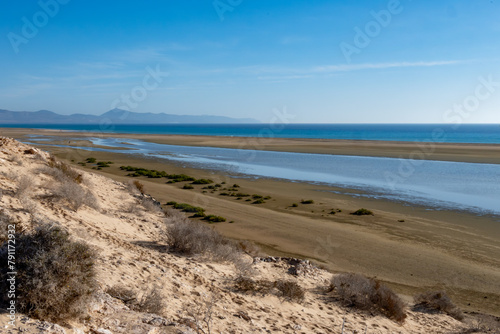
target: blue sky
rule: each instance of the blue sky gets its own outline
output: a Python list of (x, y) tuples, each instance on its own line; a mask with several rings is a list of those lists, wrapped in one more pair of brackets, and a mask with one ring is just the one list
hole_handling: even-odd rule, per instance
[[(209, 114), (236, 117), (252, 117), (264, 122), (271, 121), (277, 110), (288, 113), (292, 122), (335, 123), (441, 123), (445, 122), (500, 123), (500, 0), (460, 1), (401, 0), (379, 1), (220, 0), (146, 1), (41, 0), (4, 3), (0, 16), (0, 109), (32, 111), (46, 109), (64, 114), (77, 113), (101, 114), (116, 106), (138, 112), (162, 112), (178, 114)], [(157, 70), (161, 75), (150, 76)]]

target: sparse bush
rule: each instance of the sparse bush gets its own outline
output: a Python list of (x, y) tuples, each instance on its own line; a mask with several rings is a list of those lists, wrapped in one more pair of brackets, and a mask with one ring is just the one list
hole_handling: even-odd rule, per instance
[(294, 207), (298, 207), (298, 204), (296, 203), (294, 203), (290, 206)]
[(141, 299), (137, 300), (137, 302), (131, 308), (137, 311), (149, 313), (160, 314), (165, 306), (164, 298), (159, 287), (155, 286), (144, 294)]
[(133, 290), (126, 287), (122, 285), (117, 285), (107, 289), (106, 292), (107, 293), (114, 298), (121, 300), (131, 309), (140, 312), (160, 314), (165, 306), (164, 298), (159, 287), (156, 286), (144, 293), (144, 295), (140, 298), (138, 298), (138, 294)]
[(140, 182), (136, 180), (132, 183), (138, 191), (142, 194), (146, 193), (145, 192), (145, 189), (143, 183)]
[(209, 184), (213, 183), (213, 181), (209, 179), (197, 179), (192, 182), (192, 184)]
[(285, 300), (299, 302), (303, 301), (304, 297), (305, 297), (305, 293), (303, 289), (299, 284), (294, 281), (289, 281), (279, 280), (275, 282), (275, 286), (280, 293), (280, 297), (284, 298)]
[(233, 184), (232, 188), (233, 187), (234, 188), (238, 188), (241, 187), (237, 184)]
[(454, 304), (444, 291), (433, 291), (424, 293), (414, 296), (414, 301), (416, 308), (421, 307), (428, 310), (432, 310), (436, 311), (443, 312), (458, 320), (463, 320), (464, 316), (460, 309)]
[(90, 157), (86, 159), (86, 162), (89, 163), (96, 163), (96, 158)]
[(252, 197), (254, 199), (261, 199), (264, 197), (262, 196), (257, 194), (253, 194)]
[(19, 178), (17, 191), (16, 192), (16, 197), (21, 198), (25, 196), (32, 188), (34, 183), (34, 179), (32, 177), (25, 175), (24, 175)]
[(262, 252), (259, 246), (252, 242), (247, 240), (244, 240), (237, 243), (240, 250), (249, 255), (252, 257), (258, 256), (262, 254)]
[(158, 202), (155, 201), (151, 198), (147, 197), (143, 197), (141, 200), (141, 205), (149, 212), (153, 212), (153, 213), (162, 211), (160, 206)]
[(275, 284), (267, 280), (255, 280), (245, 275), (239, 275), (234, 282), (234, 286), (237, 291), (246, 293), (250, 293), (254, 294), (257, 293), (261, 293), (262, 295), (266, 295), (270, 293)]
[[(83, 177), (82, 176), (79, 172), (63, 162), (59, 161), (56, 160), (55, 157), (51, 156), (48, 161), (48, 166), (54, 169), (59, 171), (65, 176), (74, 182), (78, 183), (79, 184), (83, 181)], [(60, 173), (47, 171), (44, 171), (45, 174), (51, 175), (57, 179), (57, 180), (62, 181), (61, 178)]]
[(333, 276), (331, 286), (335, 291), (341, 302), (348, 306), (354, 307), (367, 310), (376, 310), (393, 320), (402, 323), (406, 317), (406, 314), (404, 302), (391, 290), (376, 280), (359, 274), (347, 273)]
[(173, 205), (173, 206), (177, 204), (179, 204), (175, 201), (170, 201), (165, 204), (167, 205)]
[(190, 190), (195, 188), (193, 186), (189, 184), (185, 184), (182, 188), (183, 189), (185, 189)]
[(315, 201), (311, 199), (309, 200), (301, 200), (301, 203), (304, 204), (313, 204), (314, 202)]
[(110, 164), (107, 162), (98, 162), (97, 165), (98, 166), (102, 168), (103, 167), (110, 167)]
[(56, 187), (53, 192), (55, 197), (67, 201), (71, 209), (78, 211), (82, 205), (86, 205), (92, 209), (99, 210), (100, 208), (96, 198), (90, 191), (86, 190), (78, 184), (65, 180)]
[(176, 252), (187, 255), (204, 254), (216, 260), (227, 261), (235, 261), (240, 258), (240, 253), (234, 244), (230, 241), (222, 236), (216, 231), (204, 224), (179, 217), (171, 217), (171, 224), (168, 229), (168, 236), (170, 249)]
[(189, 204), (183, 203), (176, 203), (172, 206), (176, 209), (189, 213), (204, 214), (205, 209), (204, 209), (200, 207), (196, 207)]
[[(49, 321), (62, 320), (82, 315), (90, 298), (96, 287), (95, 273), (94, 269), (96, 254), (87, 244), (70, 240), (69, 233), (58, 227), (43, 225), (34, 232), (16, 236), (16, 304), (18, 311), (25, 313), (32, 317)], [(3, 265), (0, 270), (0, 290), (8, 291), (7, 273), (9, 269)], [(0, 250), (0, 259), (1, 263), (7, 263), (8, 252), (6, 242)], [(1, 304), (8, 303), (7, 292), (0, 295)]]
[(352, 215), (359, 215), (357, 216), (366, 215), (374, 215), (373, 212), (367, 209), (363, 208), (359, 209), (354, 212), (350, 213)]

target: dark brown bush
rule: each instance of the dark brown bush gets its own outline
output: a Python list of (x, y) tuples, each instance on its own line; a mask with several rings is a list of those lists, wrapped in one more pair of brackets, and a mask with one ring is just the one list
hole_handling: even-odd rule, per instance
[[(43, 225), (34, 232), (16, 236), (16, 298), (18, 311), (25, 313), (32, 317), (44, 320), (55, 321), (81, 316), (85, 311), (87, 303), (96, 287), (96, 283), (94, 267), (96, 254), (87, 244), (70, 240), (68, 233), (59, 227)], [(7, 291), (8, 268), (2, 265), (0, 273), (0, 287), (1, 291)], [(0, 250), (0, 262), (7, 263), (8, 255), (7, 244), (4, 244)], [(6, 294), (1, 294), (0, 298), (2, 303), (8, 302)]]
[(454, 304), (444, 291), (434, 291), (430, 292), (427, 292), (414, 296), (414, 301), (416, 308), (420, 307), (428, 310), (432, 310), (442, 312), (447, 314), (458, 320), (463, 320), (464, 316), (460, 309)]
[(133, 180), (133, 184), (138, 191), (142, 194), (146, 193), (145, 192), (145, 189), (143, 184), (139, 181), (135, 180), (134, 182)]
[(299, 284), (294, 281), (279, 280), (275, 282), (275, 286), (280, 293), (280, 297), (284, 298), (285, 300), (299, 302), (304, 301), (305, 293), (303, 289)]
[(376, 310), (393, 320), (402, 323), (406, 317), (405, 304), (392, 290), (382, 284), (377, 280), (358, 274), (345, 273), (339, 275), (333, 276), (331, 283), (331, 287), (336, 293), (341, 302), (348, 306), (354, 307), (367, 310)]
[(130, 304), (136, 302), (137, 298), (137, 294), (133, 290), (126, 287), (122, 285), (115, 285), (115, 286), (107, 288), (106, 291), (111, 297), (121, 300), (126, 304)]

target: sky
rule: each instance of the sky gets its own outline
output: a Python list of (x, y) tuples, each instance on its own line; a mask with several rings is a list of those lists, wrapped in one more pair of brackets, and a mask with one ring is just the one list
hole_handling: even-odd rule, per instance
[(286, 115), (286, 122), (313, 123), (500, 123), (500, 0), (391, 0), (387, 1), (285, 0), (195, 0), (161, 1), (27, 0), (3, 2), (0, 14), (0, 109), (20, 111), (50, 110), (62, 114), (82, 113), (101, 114), (115, 107), (132, 111), (189, 115), (207, 114), (234, 117), (251, 117), (263, 122), (275, 120), (277, 114)]

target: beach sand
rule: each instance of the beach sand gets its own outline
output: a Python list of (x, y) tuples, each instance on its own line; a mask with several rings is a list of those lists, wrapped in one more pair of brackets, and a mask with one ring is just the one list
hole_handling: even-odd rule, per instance
[[(357, 272), (383, 280), (408, 298), (418, 292), (440, 289), (446, 290), (454, 301), (465, 310), (478, 311), (500, 316), (500, 218), (459, 212), (430, 210), (424, 207), (410, 206), (379, 199), (358, 198), (331, 192), (337, 190), (332, 187), (265, 179), (242, 178), (209, 171), (188, 168), (176, 164), (119, 153), (90, 152), (81, 150), (37, 145), (80, 168), (91, 170), (89, 166), (81, 167), (75, 164), (91, 156), (101, 161), (114, 161), (113, 165), (100, 171), (90, 170), (122, 181), (131, 180), (118, 166), (128, 165), (191, 175), (200, 178), (209, 178), (218, 183), (225, 182), (227, 186), (237, 183), (241, 192), (273, 197), (261, 205), (210, 192), (202, 193), (202, 185), (195, 185), (193, 190), (181, 189), (184, 183), (166, 184), (164, 179), (135, 178), (145, 185), (146, 191), (164, 203), (172, 200), (203, 207), (208, 213), (223, 216), (228, 221), (212, 225), (220, 232), (232, 238), (256, 241), (270, 255), (292, 255), (310, 259), (334, 272)], [(258, 147), (252, 145), (254, 139), (186, 136), (155, 136), (118, 134), (113, 137), (131, 138), (178, 145), (209, 146), (319, 153), (399, 157), (406, 157), (419, 148), (418, 144), (410, 143), (269, 139), (260, 143)], [(500, 163), (500, 145), (434, 144), (432, 154), (424, 154), (426, 159), (458, 161)], [(1, 135), (23, 139), (24, 134), (42, 134), (73, 138), (74, 134), (43, 130), (1, 129)], [(374, 211), (374, 216), (354, 216), (349, 213), (363, 207)], [(107, 134), (75, 134), (85, 141), (85, 136), (112, 137)], [(300, 204), (301, 199), (313, 199), (315, 204)], [(331, 209), (342, 209), (335, 214), (330, 214)], [(298, 203), (298, 207), (291, 207), (292, 203)]]

